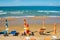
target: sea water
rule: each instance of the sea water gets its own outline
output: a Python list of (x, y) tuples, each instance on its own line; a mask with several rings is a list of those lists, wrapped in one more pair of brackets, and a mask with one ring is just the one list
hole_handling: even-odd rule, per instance
[(28, 17), (41, 16), (46, 16), (55, 17), (60, 16), (60, 6), (0, 6), (0, 17)]

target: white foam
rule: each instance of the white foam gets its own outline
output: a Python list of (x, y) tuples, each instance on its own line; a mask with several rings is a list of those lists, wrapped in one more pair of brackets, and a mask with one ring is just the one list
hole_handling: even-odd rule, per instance
[(60, 16), (46, 16), (49, 17), (60, 17)]
[(4, 14), (8, 14), (5, 12), (0, 10), (0, 15)]
[(0, 14), (0, 15), (4, 14), (8, 14), (5, 12), (1, 13)]
[(25, 12), (21, 11), (11, 11), (8, 13), (13, 14), (23, 14)]
[(24, 16), (27, 17), (36, 17), (34, 16)]
[(20, 18), (31, 17), (36, 17), (34, 16), (8, 16), (3, 18)]
[(45, 11), (39, 10), (36, 12), (60, 12), (60, 11)]

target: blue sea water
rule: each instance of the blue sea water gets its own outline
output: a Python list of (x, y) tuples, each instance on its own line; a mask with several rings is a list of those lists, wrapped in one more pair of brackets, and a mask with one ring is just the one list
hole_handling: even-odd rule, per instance
[(60, 6), (0, 6), (0, 17), (14, 17), (23, 16), (21, 17), (26, 16), (60, 16)]

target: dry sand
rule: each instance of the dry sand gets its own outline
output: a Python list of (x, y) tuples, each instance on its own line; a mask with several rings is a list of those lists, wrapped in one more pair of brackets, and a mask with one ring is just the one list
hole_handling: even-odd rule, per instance
[[(9, 22), (9, 27), (8, 28), (9, 28), (9, 32), (11, 32), (12, 30), (15, 30), (20, 33), (21, 31), (24, 31), (23, 27), (24, 28), (24, 25), (23, 25), (23, 18), (7, 18)], [(34, 32), (34, 31), (38, 31), (43, 25), (42, 25), (42, 22), (39, 24), (39, 22), (38, 22), (39, 20), (42, 20), (42, 17), (31, 17), (31, 18), (26, 18), (28, 23), (29, 23), (30, 31)], [(0, 35), (0, 40), (23, 40), (23, 39), (25, 36), (22, 36), (19, 34), (19, 36), (12, 36), (12, 35), (9, 35), (8, 37), (5, 37), (3, 35)], [(44, 40), (45, 37), (52, 37), (53, 35), (52, 32), (50, 33), (51, 35), (41, 35), (38, 32), (34, 33), (35, 34), (34, 37), (36, 37), (37, 38), (37, 40)], [(53, 27), (54, 25), (53, 24), (54, 22), (53, 23), (45, 23), (46, 32), (49, 31), (53, 30)], [(59, 33), (60, 34), (60, 22), (57, 22), (57, 20), (60, 20), (60, 17), (59, 18), (56, 18), (56, 19), (58, 19), (56, 20), (57, 23), (57, 26), (56, 26), (57, 32), (56, 35), (57, 37), (60, 37)], [(5, 20), (5, 18), (0, 19), (0, 21), (1, 23), (0, 23), (0, 31), (2, 31), (5, 30), (5, 25), (4, 25), (5, 21), (4, 20)], [(51, 19), (55, 19), (55, 18), (48, 18), (48, 17), (43, 17), (49, 19), (50, 21)], [(32, 20), (35, 20), (35, 21), (32, 21)], [(36, 21), (37, 19), (38, 21)], [(32, 37), (31, 35), (30, 37)], [(3, 20), (1, 21), (1, 20)], [(29, 21), (31, 21), (29, 22)], [(54, 21), (54, 20), (53, 20)], [(31, 22), (32, 21), (32, 22)], [(35, 22), (36, 21), (36, 22)], [(34, 23), (33, 22), (34, 22)], [(37, 22), (37, 23), (36, 23)]]

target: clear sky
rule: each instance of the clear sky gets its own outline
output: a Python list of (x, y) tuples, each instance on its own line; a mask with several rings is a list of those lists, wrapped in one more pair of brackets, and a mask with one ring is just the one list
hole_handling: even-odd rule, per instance
[(60, 6), (60, 0), (0, 0), (0, 6)]

